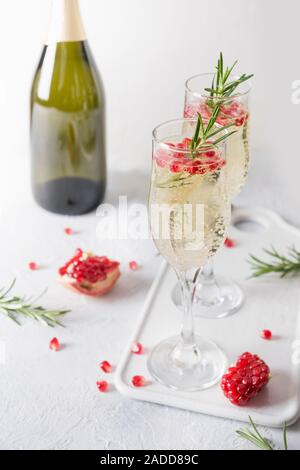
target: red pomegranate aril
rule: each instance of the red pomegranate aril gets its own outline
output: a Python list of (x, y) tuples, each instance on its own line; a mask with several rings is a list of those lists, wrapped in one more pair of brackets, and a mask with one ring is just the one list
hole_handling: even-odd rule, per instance
[(235, 124), (238, 128), (239, 127), (243, 125), (245, 120), (243, 116), (242, 118), (239, 118), (235, 120)]
[(97, 387), (100, 392), (104, 393), (108, 391), (109, 387), (109, 385), (107, 381), (99, 381), (97, 382), (96, 383)]
[(145, 377), (138, 375), (137, 375), (132, 378), (132, 385), (137, 388), (145, 386), (147, 383)]
[(214, 162), (214, 163), (207, 164), (209, 165), (207, 167), (210, 172), (214, 172), (218, 170), (220, 167), (218, 162)]
[(270, 377), (270, 370), (266, 363), (256, 355), (247, 352), (239, 357), (234, 367), (230, 367), (227, 372), (222, 378), (221, 383), (221, 387), (226, 397), (234, 404), (238, 406), (243, 406), (247, 404), (249, 400), (256, 396), (268, 382)]
[(108, 373), (107, 374), (112, 372), (112, 368), (111, 364), (107, 361), (103, 361), (100, 363), (100, 367), (104, 373)]
[(156, 164), (161, 168), (165, 168), (167, 165), (166, 161), (165, 161), (162, 159), (156, 158), (155, 161), (156, 159)]
[(131, 261), (129, 264), (129, 266), (132, 271), (136, 271), (138, 269), (138, 265), (136, 261)]
[(261, 335), (262, 338), (266, 340), (271, 340), (272, 338), (272, 332), (270, 330), (266, 329), (267, 330), (262, 330)]
[(224, 245), (228, 248), (234, 248), (236, 246), (234, 241), (231, 239), (227, 237), (224, 242)]
[(65, 228), (65, 234), (69, 235), (73, 235), (74, 233), (73, 229), (71, 228)]
[(192, 139), (188, 138), (184, 138), (182, 142), (182, 143), (184, 147), (185, 148), (191, 147), (190, 146), (190, 145), (192, 141)]
[(29, 265), (28, 264), (30, 270), (35, 271), (39, 268), (38, 267), (37, 263), (33, 262), (30, 262)]
[(192, 165), (187, 167), (186, 169), (189, 174), (193, 175), (198, 174), (198, 172), (200, 167), (198, 166), (200, 165), (195, 162)]
[(53, 351), (58, 351), (60, 348), (60, 343), (58, 339), (57, 338), (53, 338), (50, 342), (49, 348)]
[(141, 343), (139, 342), (135, 343), (133, 343), (131, 350), (134, 354), (138, 355), (142, 354), (143, 350), (143, 347)]
[(173, 163), (174, 164), (171, 164), (169, 168), (171, 172), (176, 173), (182, 172), (182, 165), (177, 164)]
[(206, 153), (206, 157), (211, 158), (215, 157), (216, 155), (215, 151), (207, 151)]

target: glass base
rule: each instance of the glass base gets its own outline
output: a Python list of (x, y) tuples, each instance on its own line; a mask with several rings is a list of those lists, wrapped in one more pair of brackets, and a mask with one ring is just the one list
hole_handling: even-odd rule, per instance
[[(212, 296), (209, 295), (209, 291), (206, 292), (206, 296), (203, 295), (203, 286), (200, 284), (197, 285), (194, 301), (194, 306), (193, 311), (195, 317), (200, 317), (214, 319), (226, 317), (235, 313), (241, 308), (245, 298), (242, 290), (236, 283), (229, 279), (218, 277), (215, 285), (215, 289)], [(173, 302), (177, 307), (181, 308), (181, 301), (180, 288), (179, 284), (176, 284), (171, 295)], [(207, 291), (209, 287), (204, 287)]]
[[(158, 344), (153, 350), (148, 360), (148, 369), (154, 379), (170, 388), (183, 391), (197, 391), (206, 389), (216, 384), (221, 378), (226, 369), (227, 363), (226, 357), (219, 347), (211, 341), (201, 337), (197, 336), (195, 338), (194, 357), (196, 361), (192, 361), (189, 367), (181, 361), (182, 353), (176, 354), (176, 348), (181, 341), (180, 337), (175, 337), (169, 338)], [(186, 355), (183, 351), (183, 359)]]

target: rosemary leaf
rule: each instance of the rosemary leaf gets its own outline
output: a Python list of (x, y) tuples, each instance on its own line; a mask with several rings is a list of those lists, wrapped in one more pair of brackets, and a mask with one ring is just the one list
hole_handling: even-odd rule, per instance
[(269, 256), (270, 260), (266, 261), (255, 256), (250, 254), (248, 261), (251, 265), (252, 273), (251, 277), (256, 278), (264, 275), (273, 273), (278, 274), (283, 278), (289, 275), (294, 276), (300, 274), (300, 252), (294, 247), (290, 247), (288, 250), (288, 255), (286, 256), (278, 253), (274, 246), (269, 249), (264, 249), (264, 252)]
[(220, 53), (216, 69), (216, 76), (212, 82), (211, 88), (204, 88), (209, 93), (211, 97), (227, 97), (231, 95), (237, 88), (240, 85), (244, 82), (252, 78), (253, 74), (249, 75), (243, 74), (239, 77), (228, 82), (229, 79), (234, 69), (238, 62), (237, 60), (229, 67), (227, 66), (224, 71), (224, 64), (223, 55), (221, 51)]
[(0, 313), (1, 313), (20, 325), (19, 317), (23, 316), (38, 321), (47, 326), (53, 327), (58, 325), (63, 326), (57, 318), (69, 312), (69, 310), (64, 309), (52, 310), (48, 310), (43, 307), (35, 305), (36, 299), (33, 302), (25, 299), (24, 297), (8, 296), (14, 286), (16, 281), (14, 280), (8, 289), (0, 289)]

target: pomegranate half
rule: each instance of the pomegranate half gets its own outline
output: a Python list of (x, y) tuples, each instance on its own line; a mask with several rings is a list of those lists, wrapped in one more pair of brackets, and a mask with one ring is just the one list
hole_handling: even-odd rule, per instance
[(66, 287), (70, 288), (75, 291), (90, 296), (102, 296), (107, 293), (113, 288), (121, 274), (119, 268), (120, 263), (113, 261), (106, 257), (102, 256), (103, 257), (96, 256), (90, 253), (85, 253), (82, 249), (77, 249), (75, 256), (68, 261), (64, 266), (59, 269), (59, 273), (62, 281)]

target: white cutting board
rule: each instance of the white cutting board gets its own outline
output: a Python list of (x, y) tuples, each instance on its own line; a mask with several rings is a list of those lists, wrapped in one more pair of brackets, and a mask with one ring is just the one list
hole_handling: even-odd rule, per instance
[[(239, 283), (246, 296), (245, 303), (239, 312), (226, 318), (216, 320), (196, 318), (196, 333), (214, 340), (226, 353), (231, 365), (242, 352), (248, 351), (259, 355), (270, 366), (272, 378), (267, 387), (245, 407), (235, 407), (224, 397), (219, 385), (201, 392), (181, 392), (170, 389), (154, 381), (148, 372), (147, 361), (149, 351), (161, 340), (180, 333), (181, 313), (173, 304), (170, 294), (176, 280), (173, 270), (164, 262), (148, 294), (136, 328), (121, 359), (115, 375), (115, 385), (122, 394), (132, 398), (180, 408), (225, 418), (247, 421), (249, 414), (257, 424), (275, 427), (294, 423), (300, 413), (300, 302), (300, 278), (279, 279), (275, 277), (267, 277), (254, 280), (247, 279), (251, 273), (247, 258), (249, 253), (266, 257), (261, 250), (273, 245), (281, 252), (285, 253), (288, 246), (295, 245), (300, 249), (300, 231), (284, 222), (279, 216), (265, 209), (238, 209), (234, 210), (233, 223), (228, 235), (238, 244), (234, 249), (222, 248), (217, 255), (215, 260), (216, 272), (226, 274)], [(150, 382), (145, 388), (135, 388), (130, 384), (133, 375), (144, 375)], [(139, 356), (131, 353), (131, 344), (139, 340), (146, 348), (145, 354)], [(259, 333), (264, 329), (271, 329), (275, 338), (271, 341), (262, 340)]]

